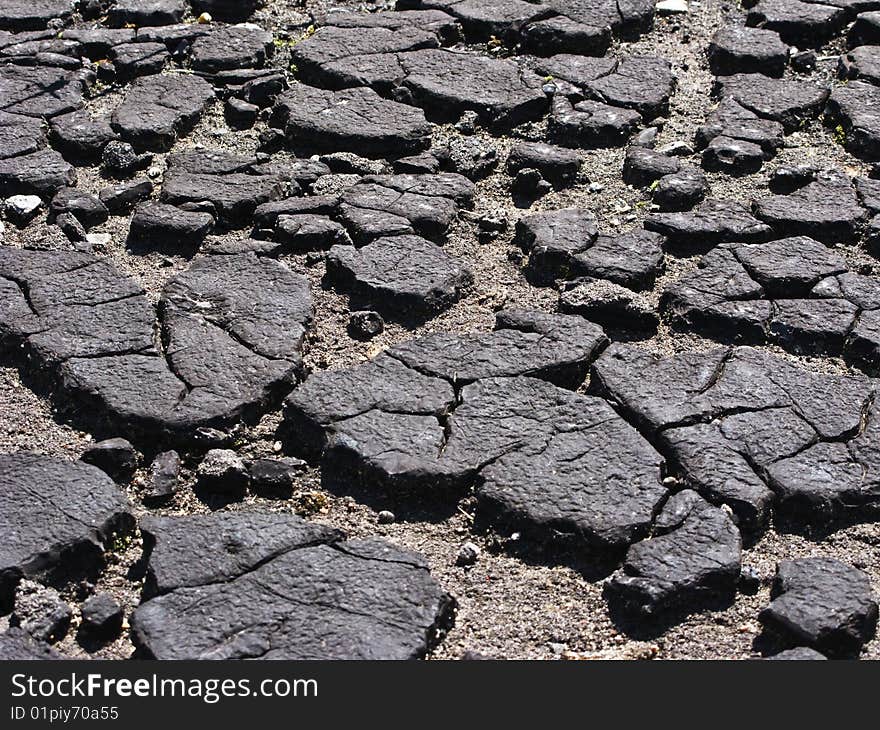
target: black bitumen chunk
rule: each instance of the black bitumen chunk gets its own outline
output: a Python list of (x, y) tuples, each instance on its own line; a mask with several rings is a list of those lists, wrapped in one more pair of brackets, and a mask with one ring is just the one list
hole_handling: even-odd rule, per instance
[(130, 481), (140, 462), (140, 455), (131, 443), (125, 439), (117, 437), (98, 442), (87, 448), (80, 457), (81, 461), (97, 467), (107, 474), (118, 483), (126, 483)]
[(639, 146), (632, 146), (627, 149), (623, 166), (623, 179), (627, 184), (639, 187), (645, 187), (665, 176), (679, 172), (681, 165), (680, 160), (648, 148)]
[(525, 272), (534, 285), (549, 286), (559, 279), (587, 276), (607, 279), (616, 283), (638, 289), (649, 285), (662, 267), (662, 236), (647, 231), (637, 230), (614, 236), (599, 234), (596, 217), (586, 209), (569, 208), (530, 214), (517, 221), (514, 242), (530, 255)]
[(251, 491), (262, 496), (281, 498), (289, 498), (293, 491), (294, 485), (308, 465), (300, 459), (289, 457), (281, 458), (264, 458), (255, 460), (250, 466), (249, 470)]
[(771, 30), (734, 25), (728, 25), (716, 32), (709, 44), (708, 53), (710, 70), (716, 75), (729, 75), (739, 73), (760, 73), (776, 77), (782, 76), (788, 57), (788, 48), (780, 39), (778, 34)]
[(36, 152), (6, 159), (0, 159), (0, 196), (6, 197), (19, 194), (35, 194), (48, 201), (62, 188), (75, 186), (77, 179), (76, 169), (62, 158), (59, 153), (50, 149), (42, 149)]
[(49, 118), (74, 111), (83, 106), (83, 96), (86, 86), (85, 79), (82, 75), (63, 69), (43, 65), (23, 66), (15, 64), (3, 64), (0, 68), (0, 109), (8, 113), (28, 116)]
[(151, 463), (143, 497), (146, 503), (161, 503), (171, 499), (180, 485), (181, 459), (176, 451), (172, 450), (158, 453)]
[(858, 80), (841, 85), (835, 86), (828, 100), (826, 111), (826, 117), (831, 123), (839, 126), (843, 133), (845, 148), (855, 156), (868, 161), (880, 160), (880, 116), (875, 112), (880, 101), (880, 87)]
[(880, 48), (873, 46), (859, 46), (840, 56), (838, 67), (839, 77), (846, 79), (862, 79), (873, 84), (880, 84)]
[(688, 210), (703, 200), (709, 189), (708, 181), (703, 173), (699, 169), (689, 165), (683, 165), (679, 171), (661, 177), (652, 191), (652, 198), (662, 211), (677, 211)]
[(111, 214), (120, 214), (126, 212), (133, 206), (147, 199), (152, 194), (154, 186), (149, 179), (143, 178), (115, 184), (102, 189), (99, 193), (99, 198)]
[(608, 329), (619, 330), (656, 331), (659, 321), (659, 316), (647, 296), (633, 291), (613, 282), (584, 277), (564, 284), (559, 296), (559, 310), (564, 313), (577, 314)]
[(762, 151), (765, 159), (771, 159), (784, 144), (784, 129), (781, 123), (768, 119), (763, 119), (730, 97), (723, 98), (716, 108), (707, 115), (706, 122), (697, 130), (696, 141), (698, 148), (707, 147), (715, 138), (722, 136), (727, 138), (757, 145)]
[(280, 176), (241, 173), (213, 174), (191, 172), (176, 166), (166, 174), (161, 194), (162, 202), (179, 207), (185, 204), (196, 204), (205, 201), (211, 203), (219, 220), (230, 227), (240, 227), (250, 221), (257, 206), (281, 199), (287, 194), (288, 185)]
[(143, 77), (137, 80), (129, 87), (123, 100), (111, 116), (111, 124), (121, 137), (139, 149), (167, 151), (179, 136), (186, 134), (194, 125), (214, 97), (214, 92), (210, 84), (196, 75), (180, 74), (169, 74)]
[(431, 125), (425, 120), (424, 113), (417, 108), (381, 98), (376, 92), (368, 88), (359, 88), (331, 91), (298, 84), (279, 96), (274, 109), (274, 118), (295, 148), (310, 151), (349, 151), (374, 157), (409, 155), (427, 149), (430, 144)]
[(776, 31), (784, 42), (802, 47), (817, 47), (822, 45), (840, 31), (846, 23), (847, 13), (840, 7), (804, 0), (761, 0), (748, 10), (747, 24)]
[(260, 28), (250, 25), (237, 25), (214, 28), (194, 41), (191, 50), (191, 64), (195, 70), (210, 73), (216, 73), (222, 71), (261, 67), (274, 48), (272, 34)]
[(12, 627), (0, 635), (0, 660), (11, 661), (57, 660), (63, 658), (47, 644), (38, 641), (21, 628)]
[(849, 48), (854, 48), (860, 46), (877, 45), (880, 41), (880, 11), (873, 10), (866, 12), (860, 13), (851, 27), (847, 36), (847, 43)]
[(608, 592), (628, 610), (641, 615), (655, 615), (671, 608), (685, 605), (688, 610), (697, 610), (704, 605), (733, 598), (741, 566), (741, 540), (739, 531), (727, 512), (708, 503), (694, 491), (684, 490), (669, 498), (654, 523), (651, 538), (631, 545), (621, 568), (611, 579)]
[(127, 82), (137, 77), (160, 73), (171, 57), (164, 43), (132, 43), (114, 46), (110, 55), (111, 60), (116, 72), (116, 77), (119, 82)]
[(0, 604), (10, 607), (15, 586), (22, 577), (49, 578), (71, 575), (96, 575), (103, 564), (103, 545), (113, 532), (133, 528), (134, 521), (124, 494), (109, 477), (95, 467), (79, 462), (70, 462), (25, 452), (0, 455), (0, 481), (4, 486), (0, 499), (0, 521), (5, 538), (0, 557)]
[(0, 29), (16, 31), (34, 30), (46, 28), (49, 21), (58, 18), (66, 21), (72, 14), (74, 9), (71, 0), (5, 0), (4, 5), (0, 13)]
[(548, 133), (555, 142), (571, 147), (596, 148), (620, 146), (635, 132), (641, 120), (640, 114), (636, 111), (606, 104), (595, 100), (584, 100), (573, 104), (565, 95), (558, 94), (553, 97), (551, 116), (548, 121)]
[(49, 206), (49, 217), (50, 221), (60, 215), (70, 212), (86, 228), (90, 228), (106, 221), (109, 215), (107, 208), (101, 200), (96, 196), (76, 188), (61, 188), (52, 199)]
[(182, 249), (193, 251), (197, 249), (214, 227), (214, 218), (211, 214), (202, 212), (190, 212), (168, 204), (155, 202), (146, 202), (137, 206), (130, 220), (128, 245), (139, 250), (157, 250), (173, 252)]
[(768, 660), (787, 661), (803, 661), (828, 660), (824, 655), (808, 647), (799, 647), (786, 650), (765, 658)]
[(0, 247), (0, 285), (10, 304), (0, 321), (0, 331), (9, 342), (24, 346), (29, 358), (23, 366), (54, 375), (67, 402), (89, 405), (70, 411), (70, 417), (115, 423), (121, 430), (163, 437), (190, 438), (198, 428), (227, 425), (261, 411), (278, 391), (293, 384), (301, 371), (301, 348), (314, 311), (307, 281), (276, 262), (248, 254), (202, 258), (167, 283), (159, 303), (159, 341), (153, 338), (157, 315), (139, 286), (119, 273), (107, 260), (79, 253), (20, 250)]
[(330, 249), (327, 260), (327, 277), (338, 287), (369, 303), (386, 309), (430, 314), (444, 309), (460, 298), (464, 289), (472, 283), (472, 275), (458, 259), (446, 253), (438, 246), (420, 237), (411, 235), (399, 235), (376, 240), (361, 248), (348, 245), (337, 245)]
[(489, 333), (457, 334), (438, 332), (395, 346), (388, 351), (390, 355), (422, 373), (459, 383), (468, 383), (481, 378), (503, 376), (526, 375), (548, 380), (563, 387), (576, 387), (582, 380), (590, 361), (607, 341), (601, 328), (574, 315), (557, 315), (525, 310), (502, 310), (496, 314), (496, 329)]
[[(711, 502), (730, 505), (743, 532), (750, 533), (764, 529), (775, 500), (778, 517), (821, 524), (845, 516), (868, 518), (876, 512), (875, 486), (880, 462), (870, 440), (877, 426), (872, 402), (873, 386), (866, 377), (825, 374), (799, 367), (779, 357), (747, 347), (714, 349), (658, 359), (632, 346), (613, 345), (595, 362), (590, 386), (619, 405), (623, 413), (649, 437), (695, 490)], [(840, 464), (831, 483), (821, 477), (836, 463)]]
[(723, 99), (731, 99), (760, 117), (781, 123), (788, 133), (797, 131), (803, 122), (815, 117), (821, 112), (829, 95), (828, 89), (812, 82), (789, 79), (776, 79), (756, 73), (720, 77), (716, 79), (716, 85), (719, 96)]
[(541, 540), (573, 542), (598, 552), (617, 551), (644, 534), (667, 491), (660, 481), (661, 457), (638, 432), (617, 415), (604, 400), (575, 394), (526, 378), (480, 380), (461, 391), (462, 402), (450, 417), (450, 437), (443, 456), (483, 466), (479, 473), (476, 491), (479, 519), (506, 530), (523, 530)]
[(50, 129), (53, 143), (58, 150), (69, 159), (79, 162), (94, 162), (100, 159), (101, 153), (105, 145), (116, 138), (116, 134), (105, 117), (96, 119), (84, 111), (77, 111), (55, 117), (50, 121)]
[(753, 202), (753, 208), (756, 216), (772, 227), (777, 234), (784, 236), (805, 235), (827, 243), (851, 242), (855, 240), (859, 226), (866, 216), (865, 210), (860, 206), (858, 198), (849, 178), (835, 171), (818, 174), (815, 180), (787, 195), (772, 196)]
[(104, 591), (91, 596), (83, 602), (80, 608), (82, 619), (81, 629), (95, 638), (108, 639), (115, 637), (121, 629), (123, 620), (123, 610), (112, 596)]
[(752, 215), (746, 207), (734, 201), (714, 199), (710, 198), (693, 211), (687, 212), (650, 214), (646, 219), (644, 225), (647, 230), (656, 232), (666, 236), (670, 243), (687, 249), (706, 250), (721, 242), (734, 241), (754, 242), (765, 241), (772, 237), (772, 228)]
[(868, 575), (862, 571), (830, 558), (812, 557), (779, 562), (771, 593), (772, 601), (760, 614), (760, 621), (769, 629), (791, 644), (809, 647), (831, 657), (856, 657), (863, 645), (875, 635), (878, 613), (878, 606)]
[(10, 625), (24, 630), (39, 641), (53, 643), (62, 640), (67, 633), (72, 617), (72, 611), (70, 606), (55, 589), (24, 578), (17, 586), (13, 611), (9, 618)]
[(650, 56), (629, 56), (621, 59), (613, 72), (588, 83), (585, 89), (595, 100), (618, 107), (637, 110), (647, 121), (667, 112), (669, 99), (675, 88), (675, 78), (672, 73), (670, 62), (662, 58)]
[(377, 540), (345, 540), (337, 530), (308, 523), (292, 515), (240, 512), (180, 518), (145, 519), (142, 527), (150, 544), (147, 584), (156, 595), (143, 603), (131, 617), (134, 641), (144, 655), (162, 659), (405, 659), (422, 657), (437, 641), (439, 632), (450, 624), (455, 601), (438, 586), (421, 557)]

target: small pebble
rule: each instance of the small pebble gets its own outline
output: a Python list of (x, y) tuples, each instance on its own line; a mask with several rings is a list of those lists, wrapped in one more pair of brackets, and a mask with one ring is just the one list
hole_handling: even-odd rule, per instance
[(479, 559), (481, 551), (478, 546), (471, 542), (468, 542), (461, 546), (456, 559), (456, 565), (464, 567), (474, 565)]
[(393, 512), (387, 510), (383, 510), (378, 513), (378, 520), (379, 524), (391, 524), (395, 522), (396, 518)]

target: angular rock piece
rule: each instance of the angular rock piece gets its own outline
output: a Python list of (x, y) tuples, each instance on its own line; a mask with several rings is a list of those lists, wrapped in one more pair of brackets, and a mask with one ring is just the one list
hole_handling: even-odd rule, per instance
[(462, 335), (438, 332), (395, 346), (388, 351), (389, 355), (424, 374), (458, 383), (469, 383), (481, 378), (503, 376), (526, 375), (547, 380), (563, 387), (578, 387), (589, 363), (606, 341), (601, 328), (574, 315), (557, 315), (521, 310), (503, 310), (496, 315), (496, 328), (493, 332)]
[(49, 122), (54, 144), (63, 154), (76, 161), (92, 162), (100, 159), (101, 152), (106, 144), (116, 138), (116, 134), (106, 119), (94, 119), (87, 112), (79, 111), (55, 117)]
[(297, 84), (279, 96), (275, 108), (276, 118), (293, 146), (311, 150), (349, 151), (376, 157), (409, 155), (429, 148), (431, 126), (425, 119), (423, 112), (410, 106), (383, 99), (370, 88), (347, 89), (335, 92)]
[(78, 418), (89, 416), (98, 423), (106, 419), (122, 432), (149, 433), (152, 438), (192, 438), (198, 428), (222, 426), (259, 411), (278, 389), (289, 386), (300, 374), (302, 343), (313, 313), (308, 283), (279, 263), (249, 255), (209, 257), (195, 261), (189, 269), (168, 282), (159, 301), (160, 342), (154, 341), (155, 312), (138, 285), (118, 273), (107, 260), (80, 253), (23, 250), (0, 247), (0, 283), (8, 306), (0, 313), (0, 335), (29, 358), (23, 367), (35, 367), (56, 378), (66, 401), (88, 405), (71, 413)]
[(741, 540), (739, 531), (727, 512), (709, 504), (694, 491), (686, 490), (676, 494), (669, 499), (655, 521), (651, 539), (634, 544), (629, 549), (621, 569), (612, 578), (608, 589), (628, 610), (647, 615), (653, 615), (683, 604), (691, 610), (716, 601), (733, 598), (741, 567)]
[(798, 647), (796, 648), (783, 651), (766, 658), (767, 660), (790, 661), (807, 660), (805, 661), (822, 660), (828, 660), (824, 655), (808, 647)]
[(214, 218), (210, 213), (190, 212), (165, 203), (150, 202), (138, 205), (131, 219), (129, 231), (129, 245), (156, 250), (174, 251), (179, 249), (196, 250), (214, 227)]
[(65, 20), (69, 18), (73, 11), (73, 3), (69, 0), (5, 0), (4, 6), (0, 12), (0, 29), (16, 31), (33, 30), (46, 28), (49, 21), (58, 18)]
[(70, 605), (64, 601), (56, 590), (30, 580), (21, 580), (16, 591), (14, 609), (9, 621), (12, 626), (21, 628), (39, 641), (54, 643), (64, 638), (71, 622), (72, 612)]
[(130, 481), (140, 462), (140, 455), (130, 442), (122, 438), (114, 438), (98, 442), (84, 451), (79, 460), (97, 467), (106, 473), (118, 483), (125, 483)]
[(732, 25), (728, 25), (719, 30), (713, 37), (709, 45), (708, 53), (710, 70), (716, 75), (729, 75), (739, 73), (762, 73), (768, 76), (778, 77), (782, 75), (786, 65), (788, 56), (788, 48), (780, 39), (778, 34), (771, 30)]
[(831, 558), (813, 557), (779, 562), (771, 594), (773, 600), (760, 614), (760, 620), (768, 628), (792, 644), (810, 647), (832, 657), (850, 657), (858, 654), (862, 645), (874, 636), (878, 614), (878, 605), (867, 574)]
[(272, 36), (269, 32), (253, 25), (238, 25), (217, 28), (196, 39), (191, 48), (191, 62), (194, 69), (209, 73), (216, 73), (224, 70), (261, 67), (273, 49)]
[(818, 47), (841, 30), (846, 21), (846, 12), (840, 7), (808, 0), (761, 0), (748, 10), (747, 24), (776, 31), (785, 42), (803, 47)]
[(58, 153), (50, 149), (43, 149), (33, 153), (0, 160), (0, 197), (22, 194), (35, 194), (46, 200), (50, 199), (62, 188), (75, 186), (77, 179), (76, 169), (64, 160)]
[(157, 454), (150, 466), (150, 472), (144, 497), (145, 502), (165, 502), (173, 496), (179, 485), (181, 461), (177, 452), (173, 450)]
[(310, 457), (320, 456), (326, 442), (326, 437), (336, 423), (374, 410), (439, 417), (453, 404), (455, 397), (451, 385), (442, 379), (426, 376), (385, 354), (380, 354), (375, 359), (349, 369), (326, 371), (314, 374), (288, 396), (284, 405), (285, 424), (296, 446)]
[(111, 57), (116, 73), (117, 81), (127, 81), (139, 76), (143, 76), (160, 73), (171, 57), (164, 43), (133, 43), (116, 46), (112, 49)]
[(304, 461), (290, 457), (275, 459), (257, 459), (251, 465), (249, 470), (250, 478), (250, 487), (252, 491), (263, 496), (289, 498), (297, 479), (305, 469), (307, 465)]
[(781, 123), (788, 133), (796, 131), (802, 122), (818, 115), (822, 110), (829, 95), (828, 89), (807, 81), (773, 79), (759, 73), (735, 75), (716, 79), (719, 94), (722, 99), (731, 99), (760, 117)]
[(130, 24), (134, 26), (158, 26), (178, 23), (182, 20), (186, 7), (184, 0), (117, 0), (107, 13), (107, 24), (113, 27), (122, 27)]
[(852, 242), (856, 237), (858, 226), (866, 218), (866, 213), (860, 205), (855, 191), (848, 177), (838, 173), (830, 172), (819, 175), (816, 180), (787, 195), (774, 196), (756, 201), (753, 205), (756, 216), (771, 226), (780, 235), (799, 235), (810, 236), (825, 243)]
[(829, 98), (825, 117), (832, 123), (838, 125), (844, 137), (846, 149), (859, 158), (871, 161), (880, 160), (880, 115), (877, 111), (880, 100), (880, 88), (864, 81), (852, 81), (844, 85), (835, 86)]
[[(707, 117), (705, 124), (697, 130), (696, 141), (699, 148), (706, 147), (719, 137), (759, 146), (765, 159), (771, 159), (784, 144), (784, 129), (781, 123), (768, 119), (762, 119), (758, 115), (742, 106), (730, 97), (723, 99)], [(735, 168), (729, 164), (722, 167)]]
[(620, 285), (605, 281), (584, 277), (565, 284), (560, 294), (559, 303), (559, 311), (570, 314), (578, 314), (606, 328), (656, 331), (659, 321), (659, 317), (655, 309), (644, 294), (638, 294)]
[[(861, 517), (872, 515), (876, 505), (877, 456), (868, 445), (875, 422), (873, 411), (862, 425), (874, 388), (866, 378), (830, 375), (803, 369), (781, 358), (750, 348), (720, 348), (658, 360), (634, 347), (613, 345), (598, 359), (592, 371), (591, 388), (616, 402), (630, 421), (659, 441), (663, 453), (697, 491), (710, 502), (730, 504), (744, 533), (758, 531), (766, 524), (774, 498), (779, 497), (777, 509), (783, 516), (821, 523), (847, 513)], [(827, 479), (827, 449), (848, 448), (863, 480), (842, 480), (836, 475)], [(773, 474), (788, 458), (802, 458), (804, 473), (813, 473), (816, 485), (795, 478), (784, 485)], [(799, 494), (786, 496), (787, 488)]]
[(275, 175), (254, 175), (243, 173), (233, 173), (218, 175), (188, 172), (179, 168), (174, 168), (165, 177), (160, 200), (173, 206), (199, 203), (206, 201), (212, 204), (219, 220), (229, 226), (239, 227), (250, 220), (257, 206), (283, 198), (287, 192), (287, 186), (281, 178)]
[(249, 474), (246, 462), (233, 451), (228, 449), (212, 449), (207, 452), (197, 468), (198, 486), (210, 494), (240, 495), (245, 492), (249, 483)]
[(662, 58), (650, 56), (629, 56), (621, 59), (613, 73), (603, 76), (587, 84), (587, 91), (597, 100), (613, 106), (636, 110), (648, 121), (667, 112), (669, 98), (675, 89), (675, 78), (672, 74), (670, 63)]
[(195, 75), (167, 74), (140, 78), (130, 86), (122, 102), (112, 114), (111, 124), (123, 139), (140, 149), (163, 151), (169, 149), (176, 139), (189, 131), (214, 97), (213, 89), (209, 83)]
[(349, 246), (335, 246), (330, 250), (327, 261), (327, 276), (340, 287), (375, 304), (394, 309), (430, 313), (443, 309), (458, 299), (472, 280), (470, 272), (456, 259), (431, 242), (417, 236), (405, 235), (378, 239), (360, 249)]
[(81, 607), (82, 627), (89, 635), (106, 640), (117, 635), (121, 629), (124, 615), (123, 610), (112, 596), (104, 591), (93, 595), (84, 601)]
[(508, 174), (513, 174), (525, 168), (530, 168), (539, 170), (542, 176), (556, 187), (561, 188), (571, 184), (576, 176), (581, 164), (580, 159), (576, 153), (569, 150), (542, 143), (519, 142), (511, 151), (506, 164)]
[(571, 541), (600, 552), (620, 550), (647, 532), (652, 516), (667, 492), (660, 482), (661, 456), (603, 400), (574, 394), (525, 378), (482, 380), (463, 389), (462, 402), (450, 419), (450, 438), (443, 455), (448, 459), (462, 459), (469, 451), (476, 464), (488, 464), (480, 470), (477, 484), (478, 518), (499, 528), (523, 530), (538, 539)]
[(181, 518), (147, 519), (143, 527), (150, 543), (147, 584), (157, 596), (143, 603), (132, 616), (134, 641), (145, 655), (165, 659), (392, 659), (419, 658), (438, 641), (438, 632), (449, 624), (455, 601), (436, 584), (421, 557), (376, 540), (344, 540), (338, 531), (305, 522), (292, 515), (239, 512)]
[(56, 651), (46, 644), (35, 640), (32, 636), (22, 629), (14, 627), (0, 634), (0, 660), (6, 661), (57, 660), (62, 658)]
[(645, 187), (665, 176), (679, 172), (682, 164), (678, 159), (645, 147), (632, 146), (627, 149), (623, 167), (623, 179), (627, 184), (641, 187)]
[(74, 111), (82, 107), (85, 82), (80, 75), (58, 68), (40, 65), (30, 66), (20, 66), (16, 64), (1, 64), (0, 69), (0, 110), (10, 114), (48, 118)]
[(875, 85), (880, 84), (880, 49), (875, 46), (859, 46), (840, 56), (838, 67), (838, 73), (842, 78), (853, 79), (862, 79)]
[(641, 120), (640, 114), (634, 110), (625, 109), (592, 100), (580, 101), (573, 105), (565, 96), (557, 94), (553, 99), (551, 116), (548, 121), (548, 132), (557, 143), (573, 147), (594, 148), (621, 146), (635, 131)]
[(772, 237), (772, 229), (749, 212), (747, 208), (736, 202), (727, 200), (718, 200), (710, 198), (693, 211), (681, 213), (657, 213), (649, 215), (644, 222), (645, 229), (662, 234), (667, 237), (670, 243), (686, 248), (705, 250), (721, 242), (734, 241), (757, 242), (767, 240)]
[(852, 48), (865, 45), (876, 45), (880, 40), (880, 12), (875, 10), (867, 12), (859, 13), (848, 34), (847, 39), (848, 47)]
[(95, 467), (77, 462), (69, 462), (25, 452), (0, 455), (0, 506), (0, 524), (6, 537), (0, 556), (0, 604), (8, 608), (16, 585), (23, 576), (45, 579), (69, 575), (96, 575), (103, 563), (103, 544), (114, 531), (132, 529), (134, 522), (127, 499), (109, 477)]

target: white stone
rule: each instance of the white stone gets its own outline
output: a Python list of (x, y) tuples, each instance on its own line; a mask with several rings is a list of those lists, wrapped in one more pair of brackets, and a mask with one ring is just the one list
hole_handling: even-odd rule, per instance
[(685, 13), (689, 12), (688, 4), (686, 0), (659, 0), (656, 5), (657, 12), (661, 14), (672, 14)]

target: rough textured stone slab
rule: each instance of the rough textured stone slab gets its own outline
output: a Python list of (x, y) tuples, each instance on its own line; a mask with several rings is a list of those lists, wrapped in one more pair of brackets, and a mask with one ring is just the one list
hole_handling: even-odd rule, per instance
[(112, 114), (111, 124), (121, 137), (137, 148), (161, 151), (167, 151), (178, 137), (188, 132), (214, 98), (213, 88), (205, 81), (196, 75), (171, 74), (144, 77), (134, 82), (128, 89), (122, 102)]
[(275, 109), (277, 121), (294, 145), (307, 149), (326, 150), (346, 150), (374, 156), (397, 155), (405, 156), (426, 149), (429, 145), (430, 124), (426, 121), (422, 112), (410, 106), (383, 99), (370, 88), (348, 89), (336, 92), (300, 85), (294, 86), (279, 97)]
[[(592, 372), (591, 387), (617, 403), (629, 420), (660, 443), (662, 453), (678, 468), (688, 483), (710, 502), (730, 505), (743, 532), (759, 531), (767, 523), (774, 500), (779, 518), (821, 523), (846, 514), (870, 518), (876, 506), (876, 458), (874, 449), (867, 446), (875, 425), (873, 407), (866, 419), (874, 385), (866, 378), (825, 374), (799, 367), (786, 360), (752, 348), (721, 348), (657, 359), (634, 346), (613, 345), (597, 360)], [(826, 480), (818, 475), (826, 473), (827, 449), (848, 449), (862, 479)], [(778, 466), (791, 458), (798, 459), (801, 472), (780, 479)], [(815, 473), (813, 482), (803, 477)]]
[(867, 574), (832, 558), (815, 557), (783, 561), (778, 565), (771, 595), (773, 600), (759, 615), (765, 626), (780, 634), (791, 643), (807, 646), (833, 657), (857, 655), (862, 645), (874, 636), (878, 614), (878, 605)]
[(103, 544), (114, 531), (132, 529), (134, 521), (125, 495), (106, 474), (95, 467), (79, 462), (70, 462), (26, 452), (0, 455), (0, 506), (0, 521), (6, 538), (0, 554), (0, 603), (8, 608), (15, 586), (22, 577), (49, 579), (65, 576), (95, 576), (103, 564)]
[(350, 246), (333, 246), (328, 255), (328, 276), (342, 288), (377, 305), (414, 312), (435, 312), (448, 306), (460, 297), (463, 289), (471, 283), (472, 277), (469, 271), (456, 259), (431, 242), (417, 236), (404, 235), (378, 239), (360, 249)]
[(191, 438), (198, 428), (228, 425), (261, 409), (277, 390), (290, 386), (300, 373), (302, 343), (313, 312), (307, 281), (276, 262), (245, 255), (201, 259), (166, 285), (159, 306), (160, 343), (154, 341), (156, 314), (138, 285), (118, 272), (108, 261), (87, 254), (32, 251), (0, 248), (0, 274), (5, 306), (0, 331), (10, 346), (24, 347), (27, 368), (36, 368), (56, 378), (64, 395), (82, 406), (71, 415), (163, 437)]
[(421, 657), (438, 641), (440, 631), (449, 625), (455, 601), (438, 586), (422, 557), (377, 540), (343, 540), (337, 531), (306, 523), (294, 516), (253, 513), (220, 514), (208, 516), (152, 519), (144, 527), (152, 544), (147, 569), (159, 595), (144, 602), (131, 617), (135, 642), (145, 655), (163, 659), (409, 659)]
[(772, 237), (772, 229), (750, 213), (746, 207), (733, 201), (714, 199), (710, 198), (693, 211), (673, 213), (653, 213), (646, 218), (644, 225), (647, 230), (663, 234), (672, 244), (691, 249), (708, 249), (721, 242), (734, 241), (755, 242), (767, 240)]
[(606, 341), (600, 328), (578, 317), (520, 310), (506, 310), (496, 314), (496, 330), (490, 333), (459, 335), (448, 333), (434, 333), (394, 347), (388, 354), (423, 373), (458, 383), (467, 383), (485, 377), (524, 375), (542, 378), (563, 386), (576, 383), (595, 353)]
[(674, 495), (667, 501), (654, 523), (651, 539), (639, 542), (629, 548), (621, 570), (612, 577), (609, 589), (628, 610), (646, 615), (656, 614), (677, 605), (695, 609), (707, 603), (731, 598), (735, 593), (741, 566), (741, 540), (739, 531), (727, 512), (709, 504), (694, 491), (686, 490)]

